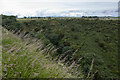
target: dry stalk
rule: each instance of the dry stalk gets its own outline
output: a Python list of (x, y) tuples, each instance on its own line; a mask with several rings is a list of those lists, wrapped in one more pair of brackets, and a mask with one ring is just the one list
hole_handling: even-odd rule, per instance
[(16, 45), (14, 46), (9, 50), (5, 53), (9, 53), (15, 49)]
[(75, 54), (79, 49), (79, 48), (73, 53), (74, 56)]
[(88, 74), (87, 78), (90, 78), (90, 74), (93, 68), (94, 60), (93, 58), (91, 65), (90, 70)]

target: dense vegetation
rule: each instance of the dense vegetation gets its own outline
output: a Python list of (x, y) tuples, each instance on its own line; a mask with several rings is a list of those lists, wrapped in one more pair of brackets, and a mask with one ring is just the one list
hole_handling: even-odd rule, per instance
[[(69, 67), (64, 66), (59, 60), (56, 64), (55, 59), (54, 60), (48, 55), (44, 55), (46, 52), (46, 54), (50, 53), (54, 53), (54, 51), (50, 52), (52, 51), (48, 50), (50, 47), (51, 46), (47, 46), (43, 49), (42, 50), (43, 46), (41, 45), (43, 45), (41, 41), (35, 41), (29, 42), (29, 38), (21, 39), (22, 36), (20, 34), (19, 37), (15, 35), (3, 28), (2, 30), (3, 34), (2, 44), (3, 49), (2, 50), (2, 68), (3, 72), (2, 73), (2, 77), (3, 79), (16, 78), (24, 78), (22, 79), (31, 78), (75, 78), (77, 77), (76, 74), (72, 74), (71, 72), (75, 71)], [(80, 77), (83, 77), (82, 73)], [(39, 47), (39, 51), (37, 50)]]
[(68, 63), (68, 67), (70, 63), (71, 65), (73, 60), (75, 63), (80, 65), (80, 67), (78, 70), (78, 71), (82, 69), (83, 72), (86, 77), (89, 77), (96, 73), (98, 77), (117, 77), (118, 73), (119, 73), (117, 67), (117, 58), (118, 54), (117, 50), (118, 38), (118, 31), (117, 20), (101, 20), (98, 18), (93, 19), (85, 18), (49, 18), (29, 19), (21, 19), (15, 20), (17, 19), (13, 16), (9, 17), (5, 16), (3, 16), (3, 23), (2, 25), (7, 29), (11, 31), (15, 31), (13, 32), (18, 34), (23, 33), (24, 33), (24, 36), (28, 34), (29, 34), (32, 39), (41, 39), (41, 36), (44, 40), (44, 44), (46, 45), (50, 42), (52, 43), (57, 50), (57, 53), (53, 55), (53, 54), (50, 55), (54, 57), (58, 56), (58, 58), (62, 56), (61, 60), (62, 59), (66, 58), (64, 62), (63, 61), (64, 64)]

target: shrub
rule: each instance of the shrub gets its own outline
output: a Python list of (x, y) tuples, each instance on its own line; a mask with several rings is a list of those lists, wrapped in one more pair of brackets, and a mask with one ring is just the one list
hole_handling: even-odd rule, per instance
[(60, 39), (58, 34), (54, 33), (50, 33), (46, 34), (46, 36), (50, 41), (52, 43), (55, 45), (58, 45)]

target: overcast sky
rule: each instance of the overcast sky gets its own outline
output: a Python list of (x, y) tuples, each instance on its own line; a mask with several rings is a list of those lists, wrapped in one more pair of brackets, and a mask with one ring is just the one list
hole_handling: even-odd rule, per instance
[[(117, 14), (118, 4), (117, 4), (119, 0), (0, 0), (0, 3), (2, 3), (0, 6), (0, 14), (14, 15), (18, 15), (19, 17), (26, 16), (76, 16), (91, 15), (91, 14), (95, 15), (99, 15), (103, 16), (105, 15), (116, 16)], [(91, 3), (88, 3), (89, 2)]]

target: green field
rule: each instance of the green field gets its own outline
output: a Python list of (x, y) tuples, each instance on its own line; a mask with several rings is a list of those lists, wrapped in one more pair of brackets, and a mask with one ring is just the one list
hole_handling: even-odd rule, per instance
[[(50, 51), (53, 46), (56, 51), (54, 54), (46, 52), (43, 53), (44, 56), (49, 54), (49, 57), (53, 58), (51, 60), (56, 59), (55, 62), (57, 62), (60, 60), (62, 64), (66, 66), (66, 68), (69, 68), (74, 62), (77, 66), (78, 65), (77, 69), (75, 72), (75, 67), (72, 67), (73, 71), (73, 76), (66, 75), (64, 76), (75, 77), (83, 77), (88, 78), (97, 76), (98, 77), (103, 77), (109, 78), (113, 77), (115, 78), (118, 76), (119, 72), (117, 68), (117, 58), (118, 54), (117, 50), (118, 40), (118, 23), (117, 19), (102, 19), (96, 18), (98, 19), (84, 18), (50, 18), (23, 19), (16, 19), (16, 17), (12, 16), (3, 16), (3, 27), (7, 29), (8, 31), (12, 32), (18, 37), (22, 40), (27, 40), (28, 37), (29, 39), (28, 41), (32, 44), (34, 40), (41, 41), (42, 39), (43, 46), (44, 47), (40, 49), (47, 49), (46, 48), (49, 44), (53, 45), (47, 50)], [(53, 74), (47, 74), (45, 69), (45, 76), (43, 75), (44, 76), (39, 75), (38, 77), (49, 77), (47, 76), (58, 77), (63, 77), (62, 72), (60, 72), (60, 76), (56, 76), (56, 69)], [(4, 40), (4, 37), (3, 40), (3, 45), (6, 44), (6, 45), (11, 44), (11, 47), (14, 42), (13, 41), (14, 39), (8, 35), (5, 39), (8, 37), (13, 40)], [(32, 52), (30, 55), (33, 55), (33, 59), (34, 61), (34, 57), (43, 58), (35, 51), (42, 51), (39, 49), (35, 50), (32, 47)], [(22, 71), (27, 71), (21, 76), (24, 77), (28, 77), (34, 73), (34, 69), (32, 67), (33, 72), (29, 72), (28, 68), (26, 68)], [(21, 77), (18, 72), (19, 75), (15, 75), (16, 73), (9, 71), (13, 74), (11, 74), (6, 71), (7, 74), (10, 74), (6, 77), (12, 77), (10, 76), (17, 77)], [(21, 51), (15, 57), (19, 63), (19, 65), (22, 61), (19, 59), (22, 50), (18, 50)], [(6, 53), (7, 52), (3, 52), (3, 60), (11, 56), (4, 53)], [(24, 62), (27, 63), (27, 58), (29, 55), (27, 55), (22, 58), (22, 60), (26, 60)], [(37, 63), (35, 69), (41, 73), (41, 69), (39, 69)], [(23, 67), (21, 64), (17, 69), (18, 71)], [(22, 44), (15, 44), (18, 46), (20, 45), (24, 47), (26, 45)], [(74, 76), (76, 72), (81, 73), (76, 76)], [(5, 51), (9, 50), (8, 46), (6, 49), (5, 47)], [(63, 72), (65, 71), (69, 72), (69, 70), (62, 70)], [(29, 76), (25, 74), (30, 73)], [(12, 53), (11, 55), (15, 53), (10, 52)], [(26, 53), (29, 53), (29, 49), (28, 52)], [(39, 60), (38, 63), (40, 63)]]

